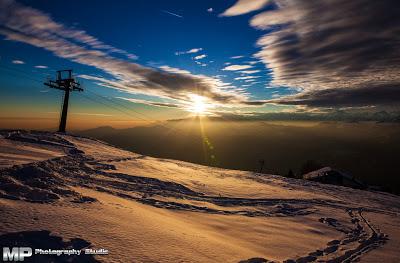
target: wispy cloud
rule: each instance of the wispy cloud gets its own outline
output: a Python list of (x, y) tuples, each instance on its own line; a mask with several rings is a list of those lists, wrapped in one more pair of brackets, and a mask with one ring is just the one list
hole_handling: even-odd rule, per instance
[(42, 65), (37, 65), (33, 67), (36, 67), (34, 68), (42, 69), (46, 69), (49, 67)]
[(176, 55), (190, 54), (197, 53), (203, 50), (203, 48), (195, 48), (185, 51), (179, 51), (175, 52), (175, 56)]
[(207, 12), (212, 13), (214, 11), (213, 8), (209, 8), (208, 7)]
[(244, 14), (261, 9), (262, 8), (268, 3), (271, 1), (269, 0), (238, 0), (233, 6), (228, 9), (223, 13), (219, 16), (235, 16)]
[(237, 56), (233, 56), (229, 58), (233, 59), (239, 59), (245, 57), (241, 55)]
[(124, 55), (131, 59), (133, 58), (137, 58), (137, 56), (128, 52), (103, 43), (96, 38), (86, 33), (85, 31), (68, 28), (61, 24), (55, 22), (46, 14), (40, 11), (23, 5), (18, 3), (13, 0), (0, 0), (0, 9), (2, 13), (0, 17), (0, 24), (5, 27), (0, 28), (0, 33), (6, 36), (10, 36), (8, 40), (16, 40), (11, 37), (19, 35), (19, 39), (33, 39), (36, 37), (35, 41), (39, 43), (38, 37), (45, 36), (50, 41), (56, 42), (63, 38), (66, 40), (71, 40), (79, 44), (83, 44), (106, 53), (116, 53)]
[(205, 63), (203, 63), (199, 61), (195, 61), (196, 64), (203, 67), (207, 66), (207, 64)]
[(190, 71), (180, 69), (171, 67), (166, 65), (158, 67), (164, 71), (176, 74), (182, 74), (189, 75), (191, 74)]
[(147, 100), (133, 98), (117, 97), (116, 98), (128, 101), (135, 103), (145, 104), (146, 105), (159, 107), (174, 108), (178, 108), (182, 107), (182, 105), (171, 103), (159, 102)]
[(260, 76), (246, 76), (242, 77), (238, 77), (234, 78), (236, 80), (246, 80), (251, 79), (260, 78)]
[(180, 18), (184, 18), (184, 17), (178, 14), (165, 10), (160, 10), (163, 12), (170, 15)]
[(274, 100), (269, 102), (280, 104), (291, 105), (305, 105), (311, 107), (356, 107), (374, 105), (387, 106), (389, 105), (396, 106), (400, 100), (400, 94), (399, 89), (400, 83), (394, 84), (376, 86), (368, 86), (363, 88), (351, 89), (335, 88), (309, 91), (291, 96), (287, 96), (283, 98)]
[(252, 68), (252, 66), (248, 65), (230, 65), (222, 69), (225, 71), (235, 71), (247, 69)]
[(13, 60), (12, 63), (15, 64), (25, 64), (25, 62), (21, 60)]
[(251, 74), (258, 73), (261, 71), (259, 70), (241, 70), (243, 71), (239, 71), (239, 73), (247, 74)]

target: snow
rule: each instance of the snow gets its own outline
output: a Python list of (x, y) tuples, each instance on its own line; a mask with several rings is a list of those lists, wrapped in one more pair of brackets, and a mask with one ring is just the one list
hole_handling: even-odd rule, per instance
[(49, 145), (45, 146), (39, 144), (23, 141), (15, 141), (5, 138), (3, 135), (0, 139), (0, 168), (10, 167), (16, 164), (21, 164), (50, 159), (48, 158), (60, 157), (65, 155), (64, 149), (57, 147), (53, 147)]
[[(76, 238), (81, 238), (80, 242), (98, 249), (108, 249), (111, 254), (95, 256), (99, 262), (237, 262), (255, 258), (262, 258), (278, 262), (309, 262), (313, 261), (328, 262), (356, 261), (369, 262), (396, 262), (400, 256), (398, 249), (400, 242), (400, 197), (384, 193), (365, 191), (276, 176), (208, 167), (174, 160), (154, 158), (125, 151), (99, 141), (71, 135), (21, 131), (0, 133), (0, 207), (2, 214), (0, 221), (0, 236), (16, 232), (46, 230), (65, 241), (59, 244), (70, 244)], [(29, 235), (44, 237), (36, 232), (28, 232)]]

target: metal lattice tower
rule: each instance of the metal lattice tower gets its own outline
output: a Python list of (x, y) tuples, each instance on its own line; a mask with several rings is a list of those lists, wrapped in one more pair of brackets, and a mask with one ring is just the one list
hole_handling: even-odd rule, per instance
[[(61, 115), (59, 127), (59, 132), (61, 132), (65, 133), (66, 129), (67, 116), (68, 112), (68, 108), (69, 98), (70, 92), (75, 91), (83, 91), (83, 90), (78, 82), (76, 82), (72, 75), (72, 70), (61, 70), (57, 71), (57, 78), (54, 82), (54, 80), (50, 80), (48, 81), (43, 84), (51, 88), (62, 90), (65, 92), (64, 97)], [(63, 73), (67, 73), (67, 77), (63, 79)]]

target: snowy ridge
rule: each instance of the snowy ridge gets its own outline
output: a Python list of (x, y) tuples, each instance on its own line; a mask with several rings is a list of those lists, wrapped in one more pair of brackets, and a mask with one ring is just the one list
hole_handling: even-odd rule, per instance
[[(13, 232), (45, 230), (67, 238), (81, 238), (93, 246), (106, 248), (116, 252), (122, 243), (127, 245), (130, 254), (115, 254), (106, 256), (96, 256), (96, 260), (102, 262), (118, 262), (132, 259), (136, 262), (265, 262), (269, 261), (278, 262), (350, 262), (358, 261), (373, 262), (384, 254), (388, 262), (399, 257), (396, 247), (400, 242), (399, 229), (400, 197), (389, 194), (365, 191), (276, 176), (214, 168), (172, 160), (153, 158), (121, 150), (99, 141), (76, 136), (39, 132), (1, 132), (0, 145), (8, 145), (0, 149), (3, 167), (0, 171), (0, 205), (8, 216), (1, 220), (1, 234), (8, 235)], [(13, 151), (30, 147), (30, 153), (48, 150), (40, 159), (27, 158), (22, 162), (16, 161), (15, 157), (8, 154), (10, 144), (15, 146)], [(66, 219), (70, 220), (60, 228), (61, 223), (53, 222)], [(20, 213), (21, 207), (30, 213)], [(12, 223), (12, 218), (18, 218), (18, 223)], [(113, 230), (103, 227), (106, 222)], [(94, 225), (97, 231), (90, 231)]]

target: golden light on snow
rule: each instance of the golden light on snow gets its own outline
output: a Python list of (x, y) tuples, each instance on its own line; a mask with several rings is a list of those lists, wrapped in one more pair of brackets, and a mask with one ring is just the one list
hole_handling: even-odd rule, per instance
[[(276, 175), (263, 175), (249, 171), (222, 169), (168, 159), (150, 157), (116, 148), (109, 144), (83, 137), (40, 132), (8, 131), (0, 133), (0, 166), (5, 165), (0, 178), (0, 203), (2, 215), (0, 219), (0, 239), (11, 246), (26, 236), (46, 250), (49, 243), (59, 239), (61, 249), (68, 248), (72, 238), (77, 237), (99, 249), (107, 249), (111, 254), (100, 258), (106, 262), (165, 262), (263, 262), (251, 260), (256, 257), (277, 262), (299, 262), (309, 259), (320, 262), (342, 262), (348, 259), (356, 258), (363, 262), (398, 262), (399, 226), (399, 196), (335, 186), (325, 186), (303, 180), (292, 180)], [(213, 151), (214, 147), (206, 133), (205, 118), (197, 118), (202, 133), (206, 154), (217, 164)], [(71, 169), (77, 162), (86, 169)], [(71, 181), (71, 171), (74, 177)], [(111, 172), (108, 165), (113, 167)]]

